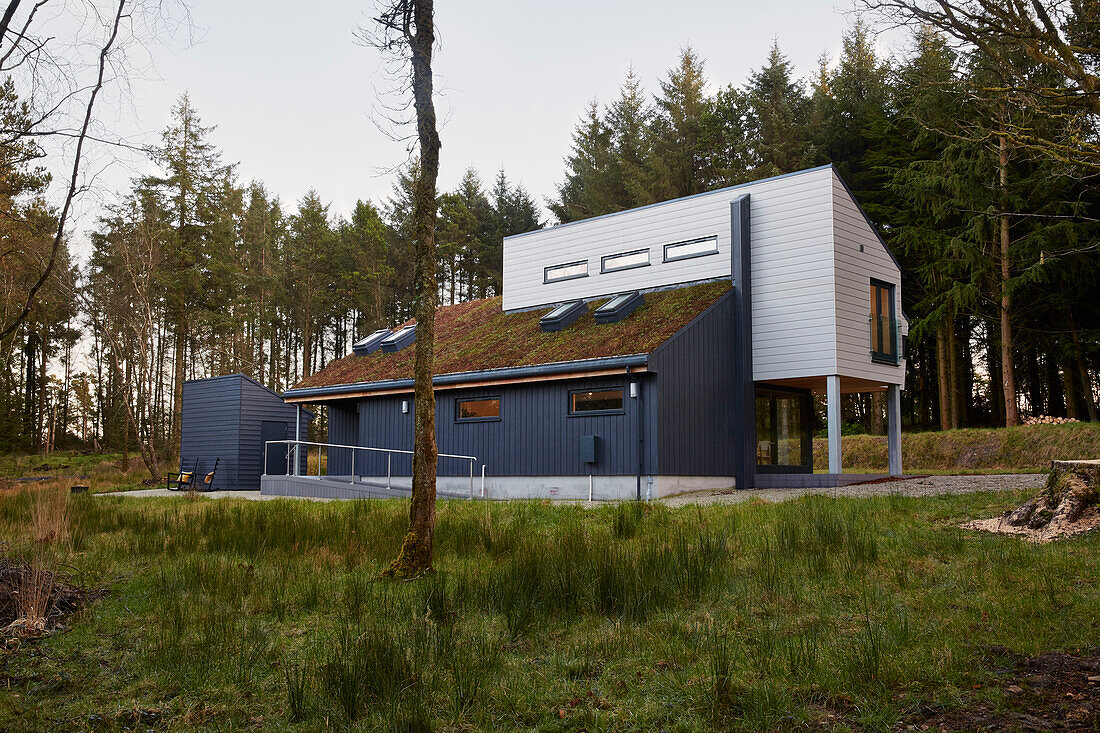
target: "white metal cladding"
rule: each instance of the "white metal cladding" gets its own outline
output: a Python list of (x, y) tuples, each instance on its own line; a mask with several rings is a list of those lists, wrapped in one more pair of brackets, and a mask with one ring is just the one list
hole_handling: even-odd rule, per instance
[[(895, 285), (895, 312), (902, 335), (909, 331), (901, 310), (901, 274), (898, 267), (839, 178), (833, 173), (832, 182), (834, 212), (833, 216), (836, 289), (836, 348), (839, 374), (899, 385), (904, 383), (904, 365), (873, 363), (870, 356), (870, 282), (871, 278)], [(898, 349), (902, 345), (899, 336)]]
[[(731, 276), (729, 201), (743, 193), (751, 194), (752, 236), (768, 238), (769, 229), (776, 229), (771, 242), (798, 240), (823, 227), (822, 217), (828, 209), (829, 168), (820, 168), (631, 210), (506, 238), (503, 249), (503, 308), (509, 310), (544, 306), (580, 298), (589, 299), (626, 291)], [(718, 253), (667, 262), (663, 258), (664, 245), (717, 235)], [(651, 265), (622, 271), (600, 273), (602, 257), (649, 248)], [(545, 267), (584, 260), (589, 261), (589, 277), (544, 284)]]
[[(831, 167), (824, 167), (504, 239), (503, 309), (508, 310), (530, 308), (731, 275), (730, 202), (743, 193), (750, 194), (753, 349), (754, 380), (767, 380), (840, 374), (901, 385), (904, 369), (871, 362), (869, 350), (869, 279), (873, 278), (896, 284), (896, 310), (903, 333), (908, 329), (901, 316), (900, 271)], [(664, 262), (665, 245), (717, 236), (718, 254)], [(650, 250), (650, 265), (614, 272), (600, 273), (602, 257), (641, 249)], [(543, 283), (546, 266), (588, 260), (590, 276), (561, 282)]]

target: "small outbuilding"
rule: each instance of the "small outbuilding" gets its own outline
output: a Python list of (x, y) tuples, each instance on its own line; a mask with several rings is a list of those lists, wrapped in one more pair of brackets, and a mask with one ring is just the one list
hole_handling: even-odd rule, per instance
[[(286, 450), (270, 449), (264, 454), (267, 441), (307, 439), (309, 422), (314, 415), (299, 406), (285, 403), (281, 396), (243, 374), (232, 375), (186, 381), (182, 387), (181, 468), (195, 471), (200, 480), (212, 471), (216, 472), (211, 485), (198, 487), (211, 490), (260, 490), (260, 475), (281, 475), (292, 473)], [(306, 454), (301, 450), (298, 473), (304, 473)]]

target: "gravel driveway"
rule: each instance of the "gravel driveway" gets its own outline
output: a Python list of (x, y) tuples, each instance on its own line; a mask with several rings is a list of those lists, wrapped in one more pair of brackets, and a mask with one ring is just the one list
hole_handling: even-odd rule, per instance
[[(1046, 474), (1005, 474), (999, 475), (931, 476), (878, 483), (854, 485), (833, 489), (765, 489), (694, 492), (660, 500), (669, 506), (722, 503), (737, 503), (758, 499), (770, 502), (779, 502), (811, 494), (860, 497), (896, 494), (907, 496), (927, 496), (987, 491), (1028, 490), (1037, 491), (1046, 480)], [(233, 498), (255, 500), (288, 498), (262, 494), (258, 491), (215, 491), (200, 494), (206, 498)], [(121, 496), (133, 498), (158, 497), (182, 497), (181, 493), (161, 488), (100, 494), (96, 496)], [(591, 506), (603, 505), (607, 502), (592, 502)], [(329, 501), (332, 499), (311, 499), (319, 501)], [(589, 502), (576, 502), (588, 506)]]
[(838, 488), (772, 489), (733, 490), (702, 492), (681, 495), (662, 500), (668, 506), (677, 506), (693, 504), (736, 503), (758, 499), (770, 502), (779, 502), (811, 494), (860, 497), (878, 496), (895, 494), (905, 496), (928, 496), (988, 491), (1026, 490), (1037, 491), (1045, 482), (1047, 474), (997, 474), (987, 475), (930, 476), (893, 481), (852, 485)]

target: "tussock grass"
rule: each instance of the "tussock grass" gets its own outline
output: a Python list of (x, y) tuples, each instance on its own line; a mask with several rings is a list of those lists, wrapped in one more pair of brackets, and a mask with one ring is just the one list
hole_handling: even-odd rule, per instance
[[(3, 671), (16, 683), (0, 692), (0, 728), (18, 731), (91, 726), (91, 720), (119, 720), (123, 711), (156, 710), (163, 730), (230, 729), (313, 730), (335, 727), (363, 730), (720, 730), (888, 728), (918, 704), (952, 705), (959, 692), (995, 678), (981, 663), (990, 644), (1027, 653), (1099, 643), (1096, 536), (1042, 546), (962, 531), (957, 522), (1016, 504), (1018, 495), (975, 494), (955, 497), (846, 499), (811, 497), (781, 504), (671, 508), (633, 503), (587, 509), (531, 503), (441, 503), (435, 574), (414, 583), (377, 582), (404, 533), (408, 504), (397, 501), (312, 502), (170, 501), (77, 497), (69, 499), (70, 542), (36, 546), (83, 573), (88, 583), (112, 587), (111, 596), (72, 620), (72, 632), (42, 640), (44, 654), (10, 656)], [(30, 520), (37, 506), (29, 496), (0, 495), (0, 538), (14, 554), (35, 546)]]
[[(902, 434), (903, 465), (907, 473), (957, 473), (1036, 472), (1049, 470), (1051, 460), (1091, 459), (1100, 456), (1100, 423), (1076, 423), (1078, 424), (1022, 426), (992, 429), (966, 429)], [(885, 436), (856, 435), (844, 437), (842, 443), (844, 468), (850, 472), (882, 473), (887, 470), (887, 445)], [(814, 441), (815, 470), (827, 469), (827, 440), (819, 438)]]

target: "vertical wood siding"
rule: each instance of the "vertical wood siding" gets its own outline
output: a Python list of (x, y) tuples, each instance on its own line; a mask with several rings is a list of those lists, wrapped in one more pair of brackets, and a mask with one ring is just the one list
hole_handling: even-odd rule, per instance
[[(345, 445), (358, 445), (359, 418), (357, 412), (357, 403), (351, 399), (343, 401), (327, 403), (328, 417), (329, 443)], [(343, 449), (328, 449), (328, 458), (327, 471), (328, 475), (350, 475), (354, 474), (353, 463), (355, 451)]]
[[(288, 426), (288, 436), (293, 440), (296, 409), (295, 405), (285, 403), (279, 395), (241, 375), (234, 375), (240, 386), (240, 407), (239, 450), (237, 488), (244, 490), (258, 490), (263, 469), (263, 455), (264, 449), (261, 430), (263, 421), (285, 421)], [(302, 408), (300, 432), (301, 439), (308, 440), (309, 413)], [(307, 465), (307, 452), (303, 449), (300, 455), (299, 472), (305, 473)]]
[(837, 373), (893, 384), (904, 384), (904, 365), (877, 364), (871, 361), (869, 323), (870, 307), (870, 282), (872, 278), (895, 285), (895, 311), (903, 333), (908, 331), (901, 312), (901, 273), (896, 264), (835, 172), (831, 177), (833, 204), (834, 249), (836, 286), (835, 290)]
[[(629, 398), (629, 380), (626, 376), (581, 380), (571, 380), (438, 392), (436, 424), (439, 452), (477, 456), (477, 474), (484, 463), (490, 476), (585, 475), (633, 475), (637, 472), (639, 447), (637, 437), (638, 399)], [(359, 404), (358, 443), (365, 446), (411, 450), (413, 423), (411, 395), (364, 398)], [(624, 410), (620, 415), (570, 416), (568, 412), (570, 390), (620, 386), (624, 391)], [(455, 400), (496, 396), (501, 399), (500, 421), (455, 422)], [(386, 457), (360, 452), (355, 465), (357, 475), (386, 475)], [(580, 461), (580, 436), (595, 435), (600, 437), (598, 461), (593, 467)], [(468, 462), (451, 459), (440, 459), (439, 475), (467, 475), (470, 468)], [(409, 456), (392, 456), (394, 475), (409, 475), (412, 467)], [(409, 400), (409, 414), (400, 412), (403, 400)]]
[(657, 373), (658, 392), (657, 422), (659, 439), (657, 466), (661, 475), (698, 476), (728, 476), (734, 473), (735, 441), (740, 439), (735, 418), (730, 409), (733, 388), (734, 304), (731, 294), (727, 294), (653, 354), (651, 362)]

